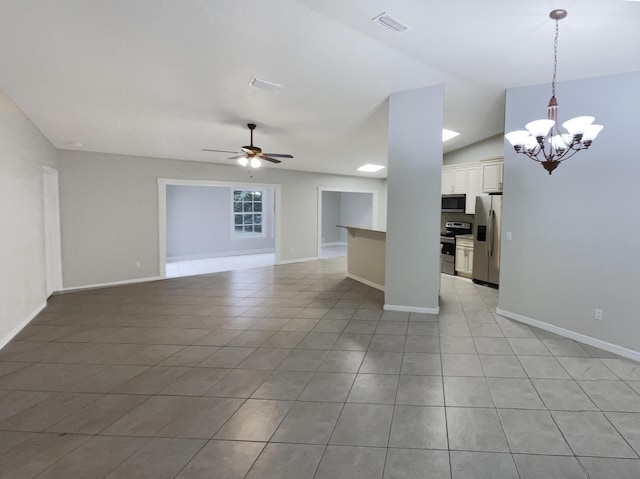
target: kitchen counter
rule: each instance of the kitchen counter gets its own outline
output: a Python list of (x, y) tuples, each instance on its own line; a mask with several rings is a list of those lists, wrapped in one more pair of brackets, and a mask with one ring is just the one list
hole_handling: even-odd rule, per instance
[(362, 283), (377, 289), (384, 291), (385, 275), (386, 232), (383, 231), (342, 225), (336, 225), (347, 229), (347, 277), (351, 278)]

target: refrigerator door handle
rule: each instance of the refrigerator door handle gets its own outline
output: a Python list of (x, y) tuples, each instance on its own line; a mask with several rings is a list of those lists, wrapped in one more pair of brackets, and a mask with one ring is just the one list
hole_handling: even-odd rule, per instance
[(490, 209), (487, 222), (487, 227), (488, 231), (487, 238), (487, 256), (491, 257), (493, 256), (494, 242), (494, 221), (495, 213), (493, 209)]

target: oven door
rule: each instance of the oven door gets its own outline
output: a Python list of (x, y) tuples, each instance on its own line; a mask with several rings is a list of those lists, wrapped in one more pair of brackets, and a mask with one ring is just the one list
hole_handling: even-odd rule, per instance
[(451, 237), (441, 237), (441, 272), (445, 274), (455, 275), (455, 239)]

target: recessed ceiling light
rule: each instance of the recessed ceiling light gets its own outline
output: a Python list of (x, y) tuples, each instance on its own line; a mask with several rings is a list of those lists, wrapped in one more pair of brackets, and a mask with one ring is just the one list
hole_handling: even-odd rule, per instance
[(376, 172), (380, 170), (385, 168), (385, 166), (372, 164), (367, 164), (363, 166), (358, 168), (357, 167), (357, 171), (368, 172)]
[(275, 91), (282, 89), (283, 85), (278, 83), (262, 79), (255, 76), (252, 76), (249, 83), (249, 86), (266, 90), (270, 90)]
[(461, 133), (446, 129), (442, 129), (442, 141), (444, 142), (448, 141), (448, 140), (460, 135), (460, 134)]

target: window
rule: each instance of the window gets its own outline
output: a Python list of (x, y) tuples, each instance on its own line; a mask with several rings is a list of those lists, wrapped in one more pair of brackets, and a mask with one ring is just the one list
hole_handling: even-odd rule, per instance
[(263, 222), (263, 192), (252, 190), (233, 190), (233, 238), (260, 237), (264, 237)]

